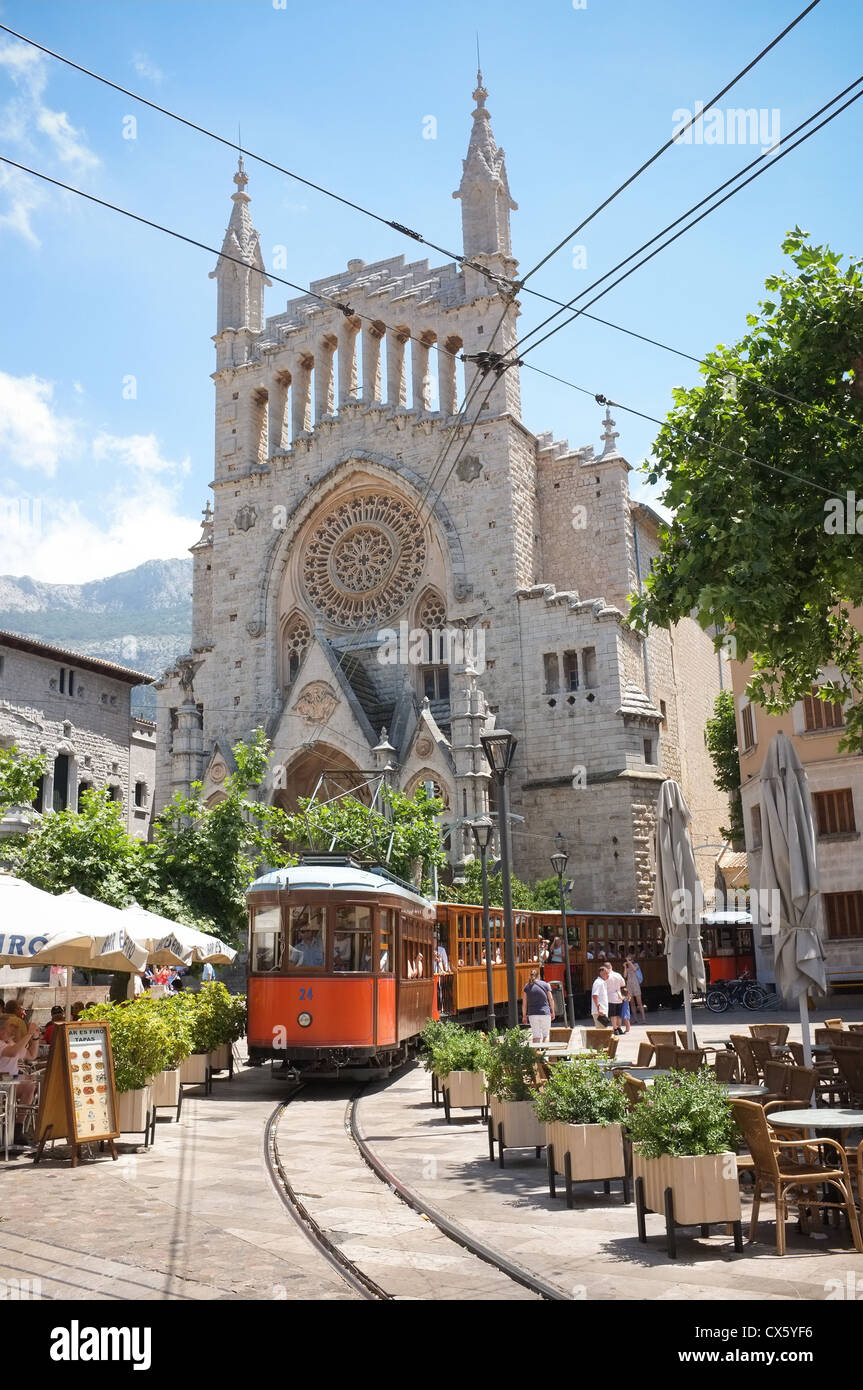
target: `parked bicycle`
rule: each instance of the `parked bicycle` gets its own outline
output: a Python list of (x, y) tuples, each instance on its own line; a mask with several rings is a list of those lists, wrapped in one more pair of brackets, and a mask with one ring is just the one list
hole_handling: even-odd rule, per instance
[(751, 1010), (759, 1010), (765, 1007), (769, 997), (766, 991), (752, 979), (748, 972), (744, 972), (739, 979), (718, 981), (708, 987), (705, 997), (705, 1006), (713, 1012), (722, 1013), (730, 1008), (742, 1006)]

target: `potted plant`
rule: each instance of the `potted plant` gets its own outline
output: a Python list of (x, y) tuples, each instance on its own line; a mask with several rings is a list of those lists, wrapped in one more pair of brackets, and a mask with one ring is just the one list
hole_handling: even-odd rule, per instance
[(190, 1018), (178, 995), (172, 994), (160, 999), (152, 1001), (140, 1000), (139, 1004), (152, 1010), (157, 1025), (163, 1032), (167, 1062), (158, 1075), (153, 1077), (151, 1083), (153, 1108), (175, 1108), (179, 1119), (180, 1103), (180, 1069), (182, 1062), (191, 1054), (191, 1035)]
[(181, 1085), (207, 1085), (209, 1081), (209, 1053), (214, 1045), (211, 1010), (201, 999), (203, 992), (193, 993), (182, 991), (176, 996), (178, 1007), (182, 1009), (188, 1028), (190, 1054), (180, 1062), (179, 1079)]
[(499, 1166), (504, 1166), (504, 1148), (535, 1147), (538, 1156), (546, 1141), (544, 1127), (538, 1119), (533, 1104), (537, 1086), (537, 1066), (541, 1060), (539, 1055), (530, 1045), (528, 1037), (521, 1029), (515, 1028), (500, 1034), (489, 1034), (484, 1062), (489, 1102), (489, 1158), (494, 1159), (494, 1140), (499, 1141)]
[(741, 1209), (735, 1149), (737, 1137), (731, 1106), (725, 1091), (708, 1071), (693, 1073), (675, 1071), (654, 1081), (629, 1115), (629, 1130), (633, 1145), (633, 1162), (640, 1240), (646, 1240), (644, 1216), (646, 1210), (665, 1213), (670, 1255), (675, 1254), (674, 1224), (706, 1226), (713, 1222), (734, 1223), (735, 1249), (743, 1249), (740, 1228)]
[(109, 1024), (118, 1107), (117, 1126), (121, 1132), (148, 1134), (151, 1105), (150, 1079), (162, 1071), (170, 1055), (164, 1030), (157, 1021), (151, 1001), (131, 1001), (124, 1004), (97, 1004), (82, 1012), (82, 1020), (101, 1020)]
[(560, 1062), (552, 1069), (549, 1079), (533, 1101), (537, 1117), (545, 1125), (550, 1195), (555, 1196), (554, 1174), (565, 1176), (567, 1206), (572, 1207), (572, 1183), (602, 1180), (608, 1192), (610, 1179), (622, 1178), (625, 1201), (629, 1199), (623, 1142), (623, 1122), (626, 1116), (626, 1099), (621, 1082), (609, 1076), (597, 1053), (587, 1053)]
[(429, 1018), (424, 1026), (420, 1035), (420, 1044), (423, 1052), (422, 1065), (431, 1075), (432, 1104), (438, 1104), (440, 1093), (440, 1080), (434, 1069), (434, 1048), (437, 1042), (445, 1038), (450, 1031), (459, 1026), (454, 1023), (444, 1020)]
[(446, 1118), (449, 1122), (451, 1108), (479, 1107), (484, 1110), (486, 1102), (485, 1090), (486, 1082), (483, 1069), (487, 1050), (486, 1040), (482, 1033), (455, 1025), (449, 1025), (445, 1032), (439, 1035), (431, 1050), (431, 1065), (442, 1089)]

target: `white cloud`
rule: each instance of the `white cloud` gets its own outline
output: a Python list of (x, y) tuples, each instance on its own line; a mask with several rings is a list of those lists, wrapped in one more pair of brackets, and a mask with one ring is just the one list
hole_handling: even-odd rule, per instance
[(133, 56), (132, 65), (138, 75), (159, 85), (164, 79), (164, 73), (151, 61), (146, 53), (138, 52)]
[[(78, 583), (124, 571), (152, 558), (170, 558), (184, 554), (199, 536), (200, 521), (183, 515), (179, 495), (180, 481), (189, 471), (190, 459), (171, 460), (163, 455), (156, 435), (113, 435), (101, 430), (87, 442), (84, 422), (61, 416), (54, 407), (54, 384), (36, 377), (16, 378), (0, 371), (0, 452), (6, 471), (0, 482), (0, 573), (27, 576), (44, 581)], [(22, 486), (14, 470), (39, 468), (50, 478), (65, 461), (86, 481), (88, 497), (67, 495), (74, 490), (70, 482), (44, 491)]]
[[(24, 162), (34, 163), (37, 158), (41, 167), (61, 165), (63, 171), (79, 174), (99, 166), (99, 158), (89, 147), (84, 132), (75, 127), (65, 112), (54, 109), (42, 101), (48, 81), (48, 69), (45, 57), (24, 43), (5, 42), (0, 45), (0, 72), (11, 79), (15, 94), (0, 108), (0, 132), (9, 154), (14, 150), (29, 156)], [(6, 227), (34, 245), (39, 244), (30, 215), (54, 196), (32, 178), (3, 165), (0, 174), (0, 193), (4, 194), (5, 209), (0, 215), (0, 228)]]
[(53, 475), (61, 457), (77, 453), (78, 439), (75, 421), (55, 413), (53, 402), (54, 384), (34, 376), (16, 378), (0, 370), (0, 445), (7, 465), (40, 469), (48, 475)]

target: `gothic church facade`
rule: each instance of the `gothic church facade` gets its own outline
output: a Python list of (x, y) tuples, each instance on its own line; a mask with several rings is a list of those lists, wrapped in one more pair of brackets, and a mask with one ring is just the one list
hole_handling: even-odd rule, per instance
[(521, 418), (518, 366), (484, 372), (488, 352), (506, 361), (517, 337), (509, 190), (503, 152), (494, 141), (480, 74), (468, 151), (459, 188), (465, 262), (434, 266), (400, 256), (369, 264), (356, 259), (269, 318), (264, 313), (265, 271), (241, 158), (230, 221), (214, 276), (218, 290), (214, 493), (193, 556), (193, 650), (159, 681), (158, 801), (198, 779), (214, 799), (231, 767), (231, 745), (263, 724), (273, 744), (272, 776), (262, 795), (292, 807), (326, 776), (357, 786), (380, 775), (407, 793), (430, 781), (444, 799), (451, 860), (456, 869), (473, 853), (469, 821), (495, 807), (479, 734), (497, 723), (519, 739), (512, 775), (513, 869), (525, 879), (545, 878), (558, 831), (567, 844), (575, 906), (628, 912), (651, 905), (651, 830), (659, 785), (667, 775), (680, 780), (693, 813), (693, 836), (707, 883), (727, 804), (714, 787), (703, 732), (723, 675), (710, 639), (691, 621), (645, 639), (625, 626), (624, 614), (657, 549), (657, 517), (630, 497), (627, 464), (607, 413), (600, 452), (530, 433)]

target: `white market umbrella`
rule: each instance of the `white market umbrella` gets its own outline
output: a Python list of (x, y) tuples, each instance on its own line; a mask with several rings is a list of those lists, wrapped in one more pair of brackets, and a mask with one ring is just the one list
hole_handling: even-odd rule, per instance
[(122, 916), (130, 921), (130, 933), (147, 947), (149, 964), (189, 964), (196, 963), (229, 964), (235, 959), (237, 952), (220, 939), (140, 907), (135, 903), (123, 910)]
[(770, 904), (777, 986), (782, 997), (799, 1000), (804, 1065), (811, 1066), (811, 1043), (809, 1027), (808, 993), (826, 994), (827, 986), (823, 944), (823, 921), (816, 852), (816, 838), (806, 774), (790, 739), (780, 730), (769, 744), (761, 772), (762, 843), (759, 882), (759, 909), (763, 912), (765, 903)]
[[(70, 1016), (73, 968), (81, 968), (140, 973), (147, 961), (146, 952), (129, 931), (120, 911), (72, 889), (61, 895), (44, 894), (30, 885), (24, 885), (29, 892), (23, 894), (0, 887), (0, 901), (5, 907), (7, 896), (10, 904), (38, 913), (45, 928), (41, 934), (45, 938), (27, 958), (19, 954), (0, 957), (0, 962), (15, 966), (64, 965), (68, 967), (66, 994), (66, 1017)], [(50, 904), (42, 902), (41, 898), (49, 899)], [(41, 897), (33, 898), (35, 892)]]
[(656, 813), (654, 911), (659, 917), (664, 930), (668, 977), (672, 993), (683, 993), (688, 1048), (693, 1048), (692, 993), (705, 987), (706, 979), (700, 935), (699, 917), (704, 893), (698, 875), (689, 828), (691, 816), (680, 787), (676, 781), (668, 779), (662, 782)]
[(22, 966), (35, 964), (32, 957), (47, 941), (50, 933), (61, 928), (64, 923), (58, 898), (10, 874), (0, 872), (0, 965), (15, 965)]

